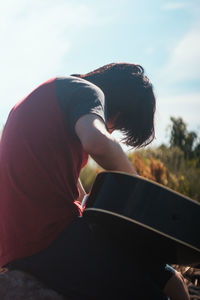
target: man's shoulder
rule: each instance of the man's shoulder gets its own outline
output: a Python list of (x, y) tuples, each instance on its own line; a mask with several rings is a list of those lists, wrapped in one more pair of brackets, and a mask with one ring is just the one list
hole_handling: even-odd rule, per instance
[(73, 76), (58, 76), (60, 77), (56, 77), (56, 84), (58, 88), (70, 89), (74, 90), (72, 91), (74, 92), (78, 90), (82, 90), (83, 94), (84, 92), (94, 92), (98, 94), (100, 96), (104, 96), (104, 94), (102, 90), (96, 85), (91, 82), (79, 77)]

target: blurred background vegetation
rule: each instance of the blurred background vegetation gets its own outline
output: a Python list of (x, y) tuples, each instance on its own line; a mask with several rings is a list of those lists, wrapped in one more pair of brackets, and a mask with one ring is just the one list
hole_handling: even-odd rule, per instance
[[(183, 119), (171, 117), (168, 133), (169, 137), (169, 141), (168, 146), (164, 144), (156, 148), (147, 148), (128, 152), (127, 155), (129, 159), (135, 168), (139, 175), (157, 182), (200, 202), (200, 138), (196, 132), (192, 131), (188, 131), (187, 126)], [(90, 160), (86, 167), (81, 171), (81, 179), (86, 192), (88, 193), (92, 186), (97, 174), (102, 171), (95, 163)]]

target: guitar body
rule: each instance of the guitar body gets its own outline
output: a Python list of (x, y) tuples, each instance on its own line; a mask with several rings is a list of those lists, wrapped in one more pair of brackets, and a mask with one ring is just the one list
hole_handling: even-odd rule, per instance
[(161, 185), (137, 176), (133, 176), (117, 172), (103, 172), (98, 174), (87, 200), (86, 207), (84, 211), (83, 216), (91, 222), (102, 226), (102, 230), (108, 231), (112, 232), (116, 239), (125, 240), (134, 248), (145, 252), (163, 260), (167, 263), (191, 265), (200, 263), (200, 204), (192, 200)]

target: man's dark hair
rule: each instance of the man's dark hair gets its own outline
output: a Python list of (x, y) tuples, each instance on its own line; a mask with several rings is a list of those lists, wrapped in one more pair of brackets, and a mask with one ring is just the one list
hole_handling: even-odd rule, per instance
[(118, 114), (114, 124), (114, 128), (121, 131), (123, 133), (124, 137), (122, 141), (126, 144), (133, 147), (140, 147), (145, 146), (152, 142), (155, 136), (154, 123), (154, 116), (156, 103), (152, 85), (149, 80), (144, 74), (144, 69), (140, 65), (125, 63), (111, 63), (95, 70), (84, 75), (74, 75), (83, 78), (93, 83), (101, 88), (105, 95), (107, 110), (107, 116), (108, 120), (111, 120)]

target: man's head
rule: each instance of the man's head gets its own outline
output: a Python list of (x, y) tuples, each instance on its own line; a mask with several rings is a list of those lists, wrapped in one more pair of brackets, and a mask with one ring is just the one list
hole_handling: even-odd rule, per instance
[(76, 75), (87, 80), (95, 84), (101, 88), (105, 95), (107, 110), (107, 119), (114, 125), (114, 129), (119, 130), (123, 133), (124, 137), (123, 141), (128, 145), (135, 147), (139, 147), (147, 145), (153, 140), (155, 135), (154, 128), (154, 116), (156, 103), (152, 85), (149, 80), (144, 74), (144, 69), (139, 65), (124, 63), (111, 63), (84, 75)]

